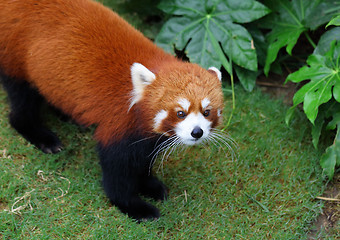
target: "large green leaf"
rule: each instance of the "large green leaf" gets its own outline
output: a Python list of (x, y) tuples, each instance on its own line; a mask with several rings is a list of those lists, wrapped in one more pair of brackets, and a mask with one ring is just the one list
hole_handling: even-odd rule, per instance
[(256, 51), (253, 44), (251, 36), (245, 28), (237, 23), (246, 23), (260, 18), (268, 13), (269, 9), (254, 0), (245, 0), (241, 1), (237, 0), (214, 1), (178, 0), (168, 1), (162, 2), (159, 6), (164, 12), (175, 15), (166, 22), (156, 39), (157, 44), (169, 52), (173, 52), (174, 48), (182, 50), (185, 48), (185, 52), (191, 61), (199, 64), (206, 68), (212, 66), (219, 68), (223, 62), (228, 62), (223, 53), (236, 64), (249, 70), (257, 71), (257, 60)]
[(269, 28), (272, 30), (268, 36), (269, 45), (268, 48), (266, 61), (264, 69), (265, 74), (269, 74), (270, 67), (277, 57), (279, 50), (286, 46), (286, 51), (291, 55), (292, 50), (301, 34), (307, 30), (310, 29), (314, 30), (319, 26), (329, 21), (335, 13), (339, 12), (339, 1), (329, 0), (320, 1), (294, 0), (278, 0), (274, 1), (270, 0), (263, 0), (264, 4), (268, 6), (274, 12), (263, 20), (267, 23), (263, 27)]
[[(308, 1), (303, 0), (302, 1), (309, 2), (315, 5), (310, 8), (308, 8), (305, 15), (306, 15), (305, 20), (306, 18), (306, 26), (311, 30), (315, 30), (320, 26), (325, 24), (331, 20), (335, 16), (339, 14), (340, 10), (340, 1), (338, 0), (318, 0), (314, 1), (306, 0)], [(299, 4), (301, 4), (301, 1), (302, 0), (298, 0)]]

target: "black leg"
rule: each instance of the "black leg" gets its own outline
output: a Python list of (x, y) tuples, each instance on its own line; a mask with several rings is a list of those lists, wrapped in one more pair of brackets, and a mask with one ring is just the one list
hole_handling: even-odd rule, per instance
[(166, 187), (161, 182), (151, 175), (149, 175), (149, 166), (151, 159), (149, 155), (152, 151), (154, 146), (154, 142), (142, 141), (141, 143), (130, 145), (131, 141), (125, 139), (124, 141), (107, 147), (99, 146), (99, 153), (103, 175), (103, 185), (106, 193), (112, 204), (118, 207), (122, 212), (139, 221), (159, 218), (160, 214), (158, 209), (152, 205), (142, 200), (138, 195), (141, 194), (152, 197), (157, 200), (163, 200), (167, 198)]
[(17, 80), (1, 75), (2, 79), (3, 85), (8, 94), (11, 107), (11, 111), (9, 117), (10, 123), (23, 137), (46, 153), (56, 153), (60, 151), (62, 146), (60, 141), (56, 135), (48, 129), (43, 126), (40, 116), (40, 109), (43, 99), (35, 89), (31, 88), (27, 82)]
[(139, 187), (139, 190), (142, 195), (153, 198), (155, 200), (160, 200), (162, 201), (167, 199), (167, 195), (168, 190), (166, 186), (159, 180), (155, 177), (151, 175), (144, 178), (143, 178)]

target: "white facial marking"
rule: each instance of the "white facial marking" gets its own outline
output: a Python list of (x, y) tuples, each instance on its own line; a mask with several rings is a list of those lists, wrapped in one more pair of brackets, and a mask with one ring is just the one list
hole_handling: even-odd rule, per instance
[(204, 109), (209, 106), (210, 102), (210, 101), (208, 98), (204, 98), (201, 102), (202, 109)]
[(219, 80), (221, 81), (222, 75), (220, 71), (215, 67), (211, 67), (207, 70), (211, 70), (215, 72)]
[(183, 110), (187, 112), (188, 111), (191, 104), (190, 101), (184, 98), (182, 98), (178, 100), (178, 104), (183, 108)]
[[(185, 119), (177, 124), (175, 128), (176, 135), (180, 138), (183, 143), (188, 145), (192, 145), (200, 143), (209, 135), (212, 123), (205, 118), (201, 113), (190, 113)], [(203, 131), (203, 135), (199, 139), (195, 139), (191, 134), (193, 130), (196, 127), (200, 127)]]
[(217, 112), (217, 116), (220, 117), (221, 117), (222, 113), (221, 109), (218, 109)]
[(144, 89), (147, 85), (151, 84), (156, 77), (153, 73), (140, 63), (134, 63), (131, 67), (131, 77), (133, 86), (131, 101), (129, 109), (130, 110), (132, 106), (138, 102), (142, 97)]
[(164, 110), (159, 111), (155, 116), (154, 119), (154, 129), (158, 129), (160, 126), (163, 120), (168, 116), (168, 112)]

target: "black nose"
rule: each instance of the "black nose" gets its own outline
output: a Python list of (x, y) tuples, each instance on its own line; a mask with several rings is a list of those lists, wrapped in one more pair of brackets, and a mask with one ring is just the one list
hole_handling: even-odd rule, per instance
[(203, 131), (200, 127), (196, 126), (198, 127), (195, 127), (191, 133), (191, 136), (195, 138), (196, 139), (200, 139), (198, 138), (202, 137), (203, 133)]

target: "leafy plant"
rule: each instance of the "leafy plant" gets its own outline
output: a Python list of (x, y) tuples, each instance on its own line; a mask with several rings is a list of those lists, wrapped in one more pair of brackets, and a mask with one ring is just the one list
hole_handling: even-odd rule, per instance
[(257, 56), (252, 37), (246, 29), (241, 24), (250, 22), (260, 18), (269, 13), (269, 9), (255, 0), (227, 0), (223, 1), (219, 0), (208, 1), (182, 0), (163, 0), (158, 7), (165, 12), (174, 16), (165, 23), (156, 39), (156, 43), (166, 50), (173, 53), (175, 48), (179, 50), (184, 50), (191, 62), (195, 62), (206, 68), (213, 66), (220, 68), (222, 64), (231, 76), (232, 74), (232, 62), (237, 65), (236, 72), (243, 86), (249, 91), (254, 88), (257, 68)]
[[(321, 158), (320, 163), (326, 174), (330, 179), (333, 177), (335, 168), (340, 165), (340, 138), (339, 134), (340, 130), (340, 60), (340, 41), (333, 40), (327, 52), (324, 48), (326, 44), (324, 40), (320, 40), (319, 44), (323, 45), (323, 47), (317, 47), (315, 53), (309, 56), (307, 60), (307, 65), (301, 68), (288, 76), (286, 81), (291, 81), (297, 83), (301, 82), (305, 80), (310, 80), (307, 84), (303, 85), (295, 94), (293, 100), (293, 105), (288, 111), (286, 117), (286, 122), (288, 123), (296, 107), (301, 103), (303, 103), (303, 109), (307, 117), (313, 125), (312, 133), (314, 146), (317, 147), (321, 131), (327, 119), (331, 118), (332, 120), (327, 125), (327, 129), (337, 129), (337, 133), (334, 142), (326, 151)], [(322, 105), (324, 107), (319, 115), (319, 109)], [(331, 35), (329, 33), (326, 39), (331, 39)], [(333, 36), (334, 40), (337, 37)]]
[(302, 0), (278, 0), (276, 1), (268, 0), (261, 1), (273, 11), (273, 13), (267, 16), (261, 23), (262, 27), (267, 28), (272, 30), (267, 37), (269, 44), (264, 70), (264, 72), (267, 76), (271, 65), (277, 57), (278, 53), (281, 48), (286, 47), (287, 54), (292, 55), (292, 50), (302, 33), (315, 49), (316, 45), (310, 37), (308, 31), (317, 29), (320, 26), (328, 22), (332, 18), (335, 13), (339, 12), (340, 6), (340, 1), (328, 0), (318, 0), (314, 1)]

